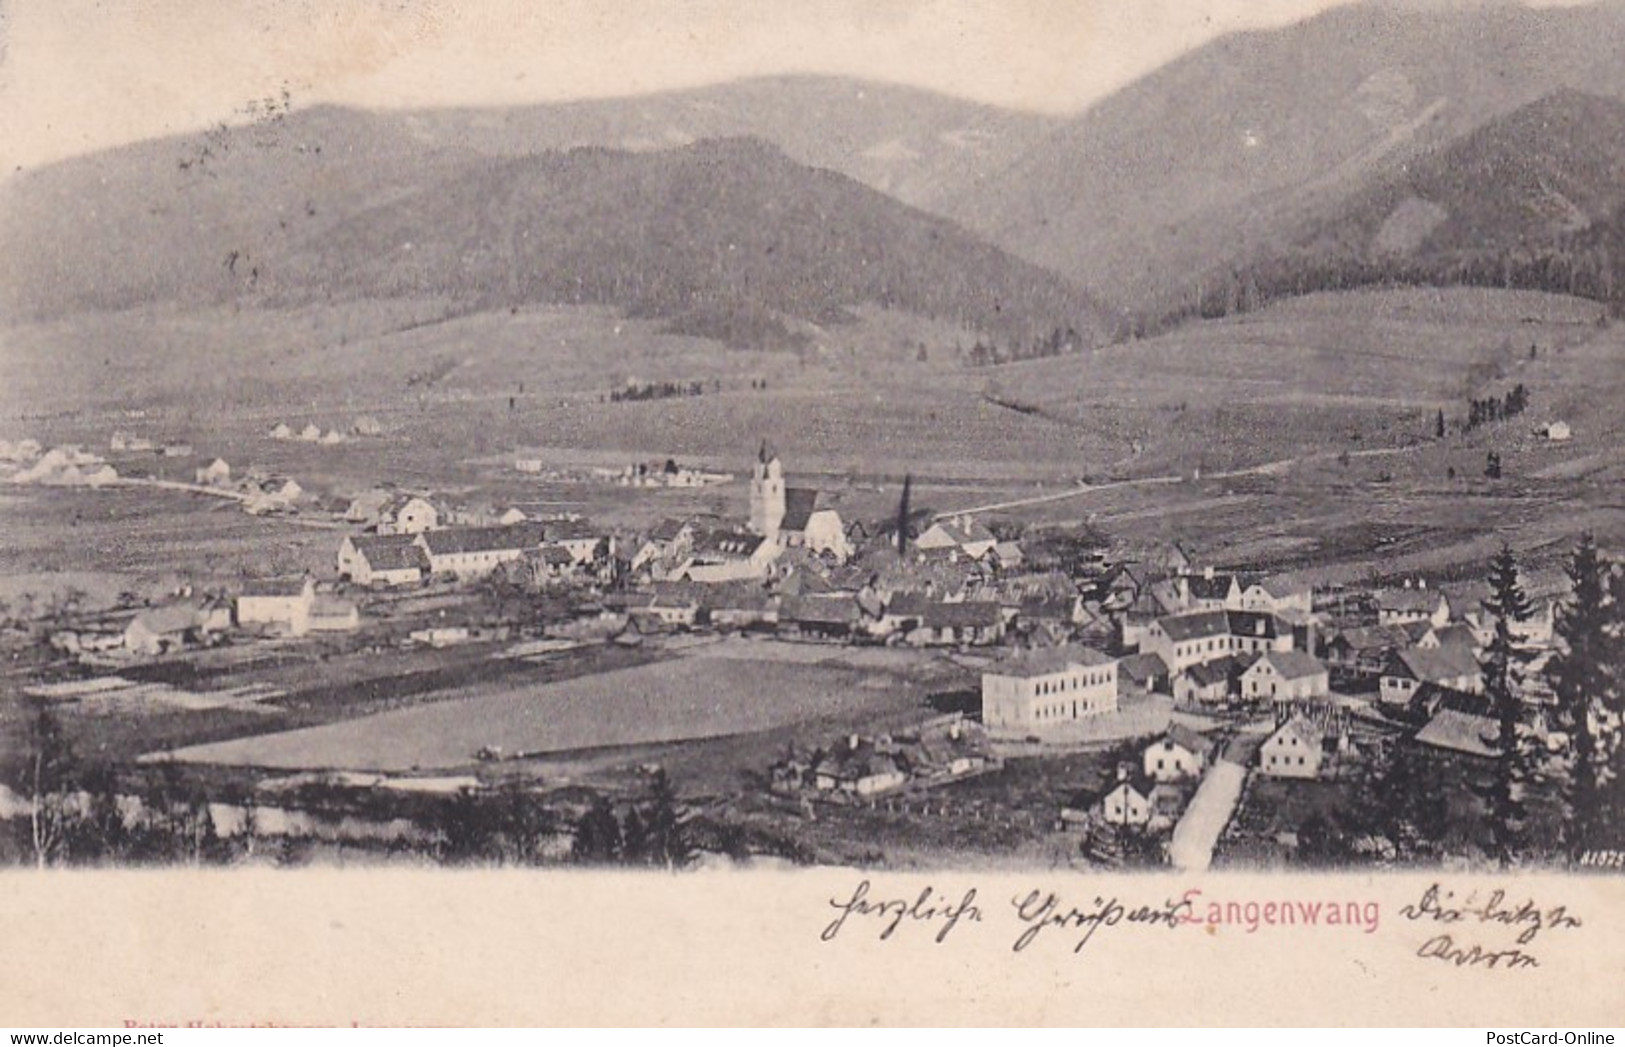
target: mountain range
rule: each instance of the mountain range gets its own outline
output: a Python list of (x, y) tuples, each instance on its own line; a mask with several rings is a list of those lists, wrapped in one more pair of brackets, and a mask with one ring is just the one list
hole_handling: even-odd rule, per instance
[(1375, 279), (1512, 283), (1612, 297), (1625, 196), (1625, 3), (1534, 9), (1503, 3), (1450, 10), (1375, 2), (1346, 6), (1283, 29), (1230, 35), (1189, 53), (1070, 118), (1012, 112), (903, 87), (807, 76), (759, 79), (644, 97), (489, 110), (365, 112), (328, 106), (266, 110), (244, 123), (104, 151), (13, 176), (0, 189), (0, 307), (15, 317), (45, 317), (154, 301), (292, 303), (411, 294), (465, 300), (472, 309), (531, 302), (608, 304), (730, 341), (783, 340), (799, 324), (834, 324), (867, 305), (914, 313), (1011, 343), (1072, 327), (1088, 342), (1126, 332), (1124, 316), (1155, 317), (1203, 307), (1213, 294), (1280, 293)]

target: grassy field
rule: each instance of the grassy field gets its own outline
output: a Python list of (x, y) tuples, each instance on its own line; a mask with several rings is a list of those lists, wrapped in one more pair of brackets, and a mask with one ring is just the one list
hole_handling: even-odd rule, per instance
[(323, 726), (180, 750), (178, 760), (282, 768), (336, 768), (390, 771), (468, 766), (482, 747), (495, 747), (510, 755), (585, 750), (760, 732), (801, 720), (858, 711), (881, 712), (917, 706), (924, 697), (919, 684), (894, 671), (855, 667), (833, 661), (811, 663), (771, 657), (685, 657), (537, 686), (500, 681), (449, 688), (442, 701)]

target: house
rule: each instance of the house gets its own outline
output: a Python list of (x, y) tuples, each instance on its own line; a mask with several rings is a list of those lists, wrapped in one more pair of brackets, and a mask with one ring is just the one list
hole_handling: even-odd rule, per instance
[(1342, 630), (1327, 643), (1325, 655), (1329, 666), (1367, 675), (1378, 675), (1386, 666), (1395, 651), (1418, 643), (1432, 628), (1427, 622), (1413, 622), (1401, 625), (1365, 626)]
[(1430, 626), (1424, 634), (1416, 640), (1415, 646), (1425, 649), (1435, 649), (1448, 644), (1456, 644), (1475, 651), (1479, 646), (1478, 639), (1471, 625), (1464, 622), (1455, 622), (1442, 627)]
[(905, 638), (910, 644), (927, 646), (936, 645), (985, 645), (997, 643), (1003, 638), (1005, 623), (1003, 612), (997, 603), (989, 601), (961, 601), (953, 602), (929, 600), (922, 607), (915, 627), (907, 632)]
[(1226, 612), (1227, 628), (1231, 638), (1231, 650), (1239, 654), (1260, 654), (1267, 651), (1285, 651), (1293, 649), (1295, 645), (1294, 631), (1290, 624), (1276, 614), (1264, 612), (1231, 610)]
[(653, 567), (662, 564), (671, 564), (682, 559), (690, 549), (694, 535), (694, 526), (686, 521), (666, 519), (652, 529), (630, 560), (631, 570), (638, 570), (646, 566)]
[(308, 577), (286, 580), (263, 580), (250, 583), (235, 599), (236, 621), (240, 627), (265, 626), (279, 628), (297, 636), (308, 632), (310, 615), (315, 596), (314, 582)]
[(422, 496), (398, 494), (392, 496), (380, 506), (372, 519), (378, 534), (401, 534), (414, 535), (437, 529), (441, 524), (441, 513), (438, 507)]
[(1024, 552), (1020, 544), (1015, 541), (1000, 541), (995, 545), (992, 555), (999, 569), (1007, 572), (1020, 570), (1026, 559)]
[(291, 428), (285, 423), (278, 423), (269, 433), (270, 438), (276, 440), (287, 440), (292, 439), (293, 435)]
[(167, 443), (161, 448), (161, 456), (167, 458), (181, 458), (192, 457), (195, 453), (193, 446), (189, 443), (181, 442)]
[(1080, 646), (1031, 649), (1011, 656), (984, 671), (982, 678), (982, 722), (990, 729), (1006, 732), (1037, 733), (1049, 728), (1118, 710), (1118, 663), (1100, 651)]
[(1433, 626), (1442, 627), (1451, 620), (1451, 606), (1445, 594), (1422, 586), (1379, 592), (1376, 597), (1379, 625), (1403, 624), (1410, 622), (1425, 621)]
[(1179, 606), (1183, 611), (1241, 609), (1242, 589), (1238, 578), (1232, 574), (1218, 574), (1211, 567), (1198, 575), (1183, 575), (1176, 579)]
[(1227, 657), (1231, 653), (1229, 620), (1224, 609), (1191, 612), (1155, 619), (1145, 629), (1140, 645), (1141, 652), (1158, 654), (1176, 676), (1191, 666)]
[(416, 534), (415, 540), (427, 557), (430, 573), (435, 576), (480, 577), (493, 573), (502, 564), (521, 559), (527, 552), (542, 547), (542, 530), (531, 523), (512, 526), (474, 527), (426, 530)]
[(1233, 696), (1240, 667), (1239, 660), (1231, 655), (1212, 661), (1196, 663), (1173, 675), (1172, 690), (1176, 703), (1183, 706), (1221, 705), (1227, 703)]
[(934, 550), (954, 550), (971, 560), (980, 560), (994, 550), (998, 544), (998, 539), (983, 523), (971, 516), (956, 516), (936, 521), (912, 543), (919, 550), (928, 552)]
[(309, 442), (318, 442), (322, 436), (322, 430), (312, 422), (302, 429), (298, 435), (298, 440)]
[(582, 520), (564, 520), (548, 523), (544, 528), (549, 544), (556, 545), (565, 549), (577, 565), (589, 565), (600, 561), (612, 554), (612, 540), (600, 530)]
[(845, 638), (857, 630), (862, 619), (862, 612), (853, 594), (831, 594), (785, 596), (780, 599), (777, 618), (781, 628), (800, 635), (834, 638)]
[(1473, 651), (1458, 644), (1452, 644), (1433, 648), (1408, 647), (1392, 655), (1380, 678), (1379, 701), (1390, 706), (1408, 705), (1423, 684), (1435, 684), (1443, 687), (1474, 693), (1482, 691), (1482, 671)]
[(351, 429), (352, 434), (359, 437), (376, 437), (382, 435), (382, 427), (380, 423), (374, 416), (364, 415), (357, 418), (353, 423)]
[(197, 606), (182, 603), (144, 610), (136, 614), (123, 631), (123, 646), (133, 653), (154, 656), (178, 650), (197, 637), (202, 628)]
[(1493, 759), (1500, 755), (1499, 733), (1500, 727), (1487, 698), (1481, 695), (1458, 692), (1439, 692), (1429, 704), (1427, 723), (1415, 734), (1415, 741), (1422, 745), (1471, 756)]
[(1325, 757), (1325, 734), (1309, 717), (1294, 715), (1285, 720), (1265, 741), (1260, 751), (1260, 767), (1265, 774), (1274, 777), (1306, 779), (1318, 779)]
[(1118, 778), (1101, 796), (1092, 809), (1099, 820), (1109, 826), (1155, 828), (1164, 827), (1172, 822), (1178, 797), (1165, 786), (1125, 766), (1119, 769)]
[(719, 628), (732, 629), (775, 623), (780, 619), (777, 599), (759, 584), (751, 582), (739, 582), (707, 586), (701, 597), (705, 613), (712, 625)]
[(1178, 723), (1170, 725), (1164, 736), (1148, 745), (1142, 755), (1144, 777), (1159, 783), (1200, 778), (1205, 769), (1214, 749), (1214, 743), (1204, 736)]
[(418, 584), (428, 575), (430, 568), (428, 557), (414, 535), (404, 534), (364, 535), (346, 537), (341, 544), (338, 555), (338, 575), (363, 585), (393, 586)]
[(311, 605), (308, 621), (308, 629), (312, 632), (333, 632), (354, 631), (360, 627), (360, 619), (359, 608), (354, 602), (329, 596), (316, 596)]
[(222, 459), (217, 457), (208, 465), (197, 469), (195, 475), (195, 482), (201, 486), (213, 486), (222, 487), (229, 486), (231, 479), (231, 470), (229, 464)]
[(702, 606), (697, 594), (687, 586), (665, 586), (653, 594), (647, 602), (627, 608), (629, 618), (644, 625), (654, 624), (671, 629), (691, 629), (698, 623)]
[(1159, 655), (1152, 653), (1140, 653), (1122, 657), (1118, 662), (1120, 683), (1128, 683), (1148, 693), (1171, 694), (1171, 682), (1168, 668)]
[(1245, 700), (1253, 702), (1266, 701), (1283, 702), (1302, 701), (1324, 697), (1329, 694), (1329, 670), (1325, 664), (1306, 652), (1296, 650), (1280, 651), (1265, 651), (1240, 676), (1240, 696)]
[(1558, 420), (1547, 424), (1540, 433), (1550, 442), (1568, 442), (1572, 437), (1572, 431), (1570, 425), (1566, 421)]
[(782, 547), (775, 541), (764, 536), (724, 529), (699, 531), (693, 535), (681, 564), (669, 573), (671, 579), (712, 583), (766, 578), (773, 563), (782, 552)]
[(511, 507), (497, 516), (496, 523), (502, 526), (509, 526), (525, 522), (530, 518), (518, 507)]
[(844, 747), (825, 755), (815, 763), (813, 770), (815, 788), (821, 791), (834, 791), (862, 797), (868, 797), (906, 785), (907, 777), (891, 756), (878, 752), (871, 742), (854, 738)]
[(1250, 582), (1241, 590), (1236, 607), (1227, 605), (1227, 609), (1262, 612), (1278, 615), (1290, 612), (1296, 612), (1306, 616), (1313, 614), (1313, 589), (1308, 585), (1280, 576)]

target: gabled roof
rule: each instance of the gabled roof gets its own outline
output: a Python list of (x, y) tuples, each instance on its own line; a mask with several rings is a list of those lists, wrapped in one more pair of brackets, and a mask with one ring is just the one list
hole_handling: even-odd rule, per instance
[(1229, 657), (1190, 666), (1183, 671), (1184, 675), (1199, 687), (1205, 688), (1221, 683), (1227, 684), (1236, 670), (1236, 663)]
[(933, 527), (940, 528), (947, 537), (956, 544), (961, 545), (989, 542), (996, 542), (996, 537), (987, 527), (974, 517), (950, 517), (936, 521)]
[(546, 522), (543, 528), (549, 541), (574, 541), (600, 538), (604, 536), (603, 530), (584, 520), (559, 520)]
[(928, 628), (988, 628), (998, 625), (1002, 620), (1002, 611), (997, 603), (984, 601), (965, 601), (961, 602), (932, 602), (927, 605), (922, 618), (922, 624)]
[(352, 546), (373, 571), (392, 571), (427, 567), (427, 559), (423, 550), (416, 540), (417, 535), (360, 535), (351, 537)]
[(1121, 675), (1143, 685), (1154, 677), (1167, 676), (1170, 670), (1166, 663), (1158, 653), (1144, 652), (1127, 656), (1119, 660), (1119, 671)]
[(1380, 610), (1384, 611), (1406, 613), (1431, 613), (1438, 608), (1441, 600), (1446, 598), (1441, 591), (1423, 588), (1411, 588), (1382, 591), (1376, 595), (1376, 601)]
[(810, 519), (817, 507), (819, 493), (816, 489), (796, 488), (786, 488), (785, 493), (785, 514), (781, 522), (781, 529), (785, 531), (800, 532), (805, 530)]
[(1266, 612), (1231, 610), (1225, 612), (1229, 634), (1241, 637), (1273, 639), (1281, 634), (1281, 625), (1276, 616)]
[(1317, 750), (1322, 746), (1324, 731), (1305, 717), (1295, 715), (1287, 720), (1266, 740), (1266, 744), (1271, 741), (1287, 742), (1295, 736), (1303, 746)]
[(1206, 610), (1164, 617), (1157, 620), (1161, 628), (1174, 642), (1225, 635), (1230, 631), (1226, 612), (1222, 610)]
[(1263, 654), (1255, 665), (1268, 663), (1282, 679), (1292, 680), (1315, 676), (1327, 673), (1328, 669), (1321, 661), (1305, 651), (1291, 650), (1287, 651), (1268, 651)]
[(451, 528), (426, 531), (417, 537), (432, 556), (442, 556), (484, 552), (521, 551), (542, 546), (544, 536), (542, 528), (532, 523), (522, 523), (514, 525)]
[(659, 522), (649, 533), (649, 539), (656, 542), (669, 544), (677, 540), (685, 529), (691, 529), (691, 525), (686, 521), (668, 518)]
[(1455, 644), (1464, 646), (1470, 649), (1476, 646), (1476, 638), (1472, 628), (1464, 622), (1456, 622), (1443, 627), (1429, 630), (1441, 646)]
[(1216, 745), (1211, 739), (1178, 722), (1170, 724), (1162, 739), (1151, 743), (1152, 747), (1161, 745), (1163, 741), (1171, 742), (1196, 755), (1206, 757)]
[(1415, 736), (1417, 743), (1483, 757), (1497, 757), (1500, 752), (1498, 741), (1499, 726), (1495, 719), (1449, 708), (1441, 708)]
[(697, 558), (747, 559), (767, 540), (761, 536), (739, 531), (719, 530), (706, 530), (695, 534), (691, 552)]
[(742, 581), (708, 585), (701, 598), (703, 605), (712, 610), (736, 610), (765, 611), (772, 606), (774, 597), (757, 582)]
[(1409, 647), (1397, 652), (1385, 671), (1387, 675), (1407, 677), (1423, 682), (1435, 682), (1465, 676), (1476, 676), (1482, 671), (1471, 649), (1455, 644), (1434, 648)]
[(1216, 574), (1210, 578), (1204, 575), (1194, 575), (1187, 577), (1191, 598), (1207, 601), (1223, 601), (1228, 597), (1232, 584), (1239, 584), (1232, 574)]
[(239, 596), (251, 598), (262, 597), (285, 597), (302, 595), (307, 587), (312, 584), (311, 579), (305, 576), (294, 578), (268, 579), (258, 579), (246, 582)]
[(1114, 660), (1098, 650), (1081, 645), (1065, 645), (1020, 651), (998, 662), (987, 670), (992, 674), (1026, 679), (1064, 672), (1077, 667), (1092, 667), (1109, 664)]
[(861, 618), (861, 611), (854, 597), (846, 594), (790, 597), (782, 598), (779, 619), (811, 624), (851, 625)]

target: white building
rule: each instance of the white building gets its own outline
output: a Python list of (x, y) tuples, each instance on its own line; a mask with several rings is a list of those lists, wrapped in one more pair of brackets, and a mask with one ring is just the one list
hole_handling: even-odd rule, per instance
[(1323, 697), (1329, 694), (1329, 670), (1321, 661), (1304, 651), (1268, 651), (1241, 674), (1241, 698), (1251, 701), (1300, 701)]
[(983, 723), (991, 729), (1031, 733), (1118, 710), (1118, 664), (1105, 654), (1087, 647), (1070, 646), (1022, 652), (986, 670), (982, 678)]
[(294, 635), (304, 635), (308, 630), (311, 611), (315, 596), (314, 582), (308, 577), (291, 580), (270, 580), (251, 583), (236, 599), (236, 619), (239, 627), (270, 626), (284, 629)]

